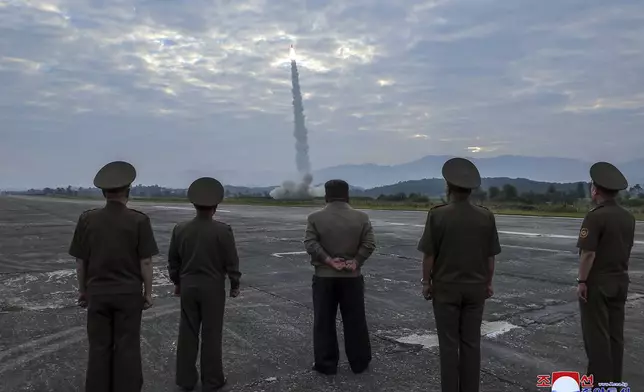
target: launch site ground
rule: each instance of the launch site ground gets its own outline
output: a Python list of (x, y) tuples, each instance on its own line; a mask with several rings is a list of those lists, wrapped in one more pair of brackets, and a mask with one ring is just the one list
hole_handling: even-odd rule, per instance
[[(322, 376), (312, 372), (312, 319), (311, 282), (312, 270), (301, 244), (308, 208), (289, 207), (224, 206), (217, 218), (232, 225), (236, 236), (243, 274), (241, 297), (227, 300), (224, 340), (224, 361), (231, 391), (439, 391), (439, 358), (431, 305), (420, 296), (420, 256), (415, 248), (425, 220), (425, 212), (369, 211), (376, 234), (379, 248), (365, 266), (366, 304), (374, 356), (370, 371), (358, 376), (352, 374), (343, 353), (338, 376)], [(87, 355), (86, 312), (76, 306), (75, 262), (66, 253), (78, 214), (101, 203), (83, 200), (56, 200), (32, 197), (0, 197), (0, 391), (66, 392), (83, 390)], [(536, 376), (559, 370), (584, 371), (585, 363), (575, 291), (577, 264), (575, 244), (580, 223), (579, 219), (496, 216), (503, 250), (498, 259), (494, 296), (486, 305), (482, 350), (483, 359), (482, 392), (536, 391)], [(155, 261), (155, 306), (143, 314), (142, 343), (146, 392), (174, 391), (175, 354), (179, 315), (179, 299), (173, 296), (165, 265), (170, 232), (175, 223), (193, 216), (191, 206), (178, 204), (133, 203), (132, 207), (148, 213), (152, 221), (161, 254)], [(644, 385), (644, 334), (644, 224), (638, 223), (635, 246), (631, 263), (631, 283), (626, 325), (625, 379), (631, 386)]]

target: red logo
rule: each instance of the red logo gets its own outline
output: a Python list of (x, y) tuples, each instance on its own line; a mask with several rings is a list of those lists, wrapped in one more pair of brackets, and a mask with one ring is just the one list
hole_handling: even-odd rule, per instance
[(579, 372), (563, 371), (552, 372), (552, 383), (554, 384), (559, 378), (568, 377), (573, 379), (578, 385), (580, 381), (580, 377)]
[(588, 375), (582, 375), (580, 379), (580, 386), (586, 388), (592, 388), (594, 385), (594, 376), (592, 375), (586, 376)]
[[(545, 375), (538, 375), (537, 378), (536, 386), (542, 388), (547, 388), (557, 386), (561, 384), (570, 385), (576, 384), (577, 387), (586, 388), (592, 388), (594, 385), (594, 379), (593, 375), (584, 375), (580, 376), (579, 372), (565, 371), (556, 371), (551, 374)], [(556, 380), (560, 380), (558, 384)]]

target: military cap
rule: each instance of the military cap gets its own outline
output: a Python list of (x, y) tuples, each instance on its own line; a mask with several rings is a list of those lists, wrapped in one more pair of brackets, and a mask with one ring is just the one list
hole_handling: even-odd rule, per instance
[(590, 167), (590, 175), (593, 182), (600, 187), (610, 191), (620, 191), (628, 188), (628, 184), (627, 180), (620, 170), (612, 164), (605, 162), (598, 162)]
[(136, 170), (131, 164), (121, 161), (114, 161), (104, 166), (99, 170), (94, 179), (94, 186), (103, 190), (114, 190), (124, 188), (130, 186), (134, 181), (136, 177)]
[(198, 206), (209, 207), (217, 206), (223, 199), (224, 195), (224, 187), (218, 180), (208, 177), (203, 177), (194, 181), (190, 186), (188, 190), (188, 198), (191, 203)]
[(481, 178), (478, 170), (472, 162), (463, 158), (451, 158), (443, 166), (442, 171), (442, 175), (447, 182), (455, 186), (466, 189), (475, 189), (481, 186)]

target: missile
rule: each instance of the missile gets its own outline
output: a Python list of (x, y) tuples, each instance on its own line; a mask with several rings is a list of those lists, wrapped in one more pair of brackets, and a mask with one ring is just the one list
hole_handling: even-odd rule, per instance
[(293, 44), (290, 45), (289, 54), (290, 60), (294, 62), (295, 60), (296, 62), (296, 55), (295, 50)]

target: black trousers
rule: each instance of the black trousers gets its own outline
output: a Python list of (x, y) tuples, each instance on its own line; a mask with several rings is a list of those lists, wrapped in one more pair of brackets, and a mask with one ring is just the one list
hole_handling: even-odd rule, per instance
[(580, 307), (582, 331), (585, 349), (588, 360), (587, 375), (594, 375), (594, 383), (622, 382), (624, 343), (625, 306), (629, 283), (627, 277), (621, 278), (607, 279), (600, 282), (589, 282), (587, 302), (580, 301)]
[(143, 384), (140, 343), (141, 320), (144, 301), (142, 294), (118, 294), (116, 295), (92, 295), (88, 297), (87, 329), (89, 344), (89, 355), (86, 379), (86, 392), (140, 392)]
[(191, 389), (195, 387), (199, 378), (196, 366), (196, 362), (199, 349), (199, 336), (201, 327), (201, 370), (202, 392), (214, 391), (222, 387), (225, 381), (222, 358), (222, 344), (223, 322), (226, 296), (225, 285), (212, 284), (186, 285), (182, 282), (181, 289), (181, 314), (177, 352), (176, 367), (176, 384), (181, 387)]
[(481, 352), (480, 354), (481, 328), (487, 289), (486, 285), (462, 284), (435, 284), (433, 288), (433, 307), (439, 343), (441, 378), (441, 392), (478, 392), (480, 387)]
[(337, 310), (339, 305), (343, 323), (345, 343), (345, 351), (353, 372), (360, 373), (367, 368), (372, 358), (370, 342), (365, 312), (364, 295), (364, 280), (363, 276), (348, 278), (334, 278), (314, 276), (312, 285), (314, 310), (314, 354), (316, 370), (330, 374), (337, 372), (339, 353), (336, 331), (336, 322)]

